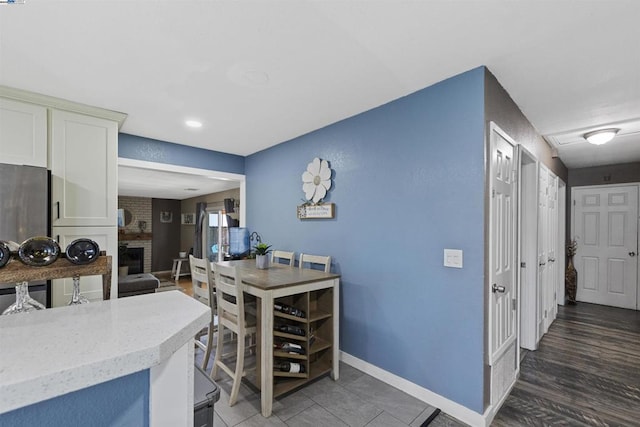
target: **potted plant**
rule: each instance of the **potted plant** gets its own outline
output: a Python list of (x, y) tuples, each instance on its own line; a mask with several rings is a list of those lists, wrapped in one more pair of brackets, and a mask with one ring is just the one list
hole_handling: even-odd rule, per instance
[(268, 254), (271, 250), (270, 249), (271, 245), (267, 245), (266, 243), (259, 243), (254, 246), (254, 250), (256, 257), (256, 268), (261, 269), (265, 269), (269, 268), (269, 259)]

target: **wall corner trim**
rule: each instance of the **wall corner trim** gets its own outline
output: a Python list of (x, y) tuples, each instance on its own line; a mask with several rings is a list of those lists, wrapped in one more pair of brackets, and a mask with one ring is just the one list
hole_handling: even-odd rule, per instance
[(464, 406), (405, 379), (342, 351), (339, 356), (341, 361), (374, 377), (430, 405), (440, 409), (449, 415), (469, 425), (479, 427), (485, 427), (489, 426), (490, 421), (488, 417), (491, 415), (491, 407), (487, 409), (484, 414), (480, 414)]

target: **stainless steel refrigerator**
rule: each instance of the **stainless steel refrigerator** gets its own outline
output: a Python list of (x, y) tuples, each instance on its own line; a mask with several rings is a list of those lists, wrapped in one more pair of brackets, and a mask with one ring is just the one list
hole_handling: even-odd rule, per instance
[[(0, 240), (20, 243), (30, 237), (39, 236), (49, 236), (49, 221), (49, 174), (46, 168), (5, 164), (0, 163)], [(29, 288), (32, 297), (50, 308), (50, 291), (48, 282), (31, 282)], [(15, 283), (0, 283), (0, 313), (15, 301)], [(11, 263), (20, 261), (12, 258)]]

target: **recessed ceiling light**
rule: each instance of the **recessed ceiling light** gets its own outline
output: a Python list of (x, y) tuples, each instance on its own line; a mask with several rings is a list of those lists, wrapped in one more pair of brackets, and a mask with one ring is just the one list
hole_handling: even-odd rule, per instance
[(594, 131), (584, 134), (584, 138), (590, 143), (596, 145), (601, 145), (606, 143), (613, 139), (619, 130), (615, 128), (608, 129), (603, 129)]
[(200, 121), (194, 120), (186, 120), (185, 122), (186, 126), (193, 128), (200, 128), (202, 127), (202, 123)]

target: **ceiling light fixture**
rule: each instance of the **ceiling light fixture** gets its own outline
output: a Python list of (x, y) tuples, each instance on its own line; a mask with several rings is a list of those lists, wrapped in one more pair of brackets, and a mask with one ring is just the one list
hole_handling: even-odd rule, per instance
[(596, 145), (602, 145), (608, 142), (613, 139), (616, 135), (620, 129), (614, 128), (610, 128), (608, 129), (603, 129), (590, 132), (583, 135), (586, 140), (590, 143)]
[(202, 123), (198, 121), (194, 120), (186, 120), (185, 123), (188, 127), (195, 128), (200, 128), (202, 127)]

